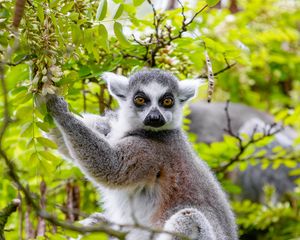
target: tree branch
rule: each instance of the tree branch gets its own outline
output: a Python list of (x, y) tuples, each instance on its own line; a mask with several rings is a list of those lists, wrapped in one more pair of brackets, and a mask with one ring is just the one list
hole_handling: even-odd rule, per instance
[(5, 240), (4, 233), (4, 229), (7, 222), (8, 218), (11, 214), (17, 210), (17, 208), (20, 204), (21, 203), (19, 199), (15, 199), (10, 203), (5, 207), (5, 208), (0, 211), (0, 240)]
[[(145, 48), (145, 52), (144, 56), (141, 60), (145, 61), (152, 67), (156, 67), (156, 60), (155, 58), (160, 49), (170, 45), (175, 40), (182, 37), (182, 34), (187, 31), (188, 26), (194, 21), (196, 17), (208, 7), (208, 5), (204, 6), (193, 15), (188, 22), (185, 13), (185, 9), (183, 5), (180, 0), (177, 0), (181, 7), (182, 22), (181, 27), (179, 31), (176, 35), (172, 35), (172, 28), (166, 25), (162, 26), (162, 24), (165, 19), (163, 15), (158, 14), (156, 9), (154, 5), (151, 0), (146, 0), (150, 5), (152, 9), (153, 15), (153, 20), (154, 34), (151, 34), (148, 41), (144, 41), (138, 40), (133, 34), (133, 41)], [(167, 34), (164, 34), (165, 30), (167, 30)]]
[(281, 131), (282, 131), (283, 127), (281, 125), (279, 129), (277, 123), (272, 123), (268, 129), (264, 129), (262, 136), (257, 138), (254, 138), (255, 133), (257, 133), (257, 127), (254, 128), (250, 137), (249, 141), (245, 143), (241, 137), (237, 134), (233, 132), (231, 124), (231, 118), (229, 112), (229, 101), (226, 102), (225, 110), (227, 122), (227, 129), (224, 129), (228, 134), (238, 140), (238, 149), (239, 147), (237, 154), (230, 159), (227, 163), (214, 169), (215, 172), (218, 173), (224, 172), (231, 166), (235, 163), (237, 162), (244, 161), (241, 157), (242, 155), (251, 145), (256, 143), (262, 140), (267, 137), (272, 136), (276, 134)]

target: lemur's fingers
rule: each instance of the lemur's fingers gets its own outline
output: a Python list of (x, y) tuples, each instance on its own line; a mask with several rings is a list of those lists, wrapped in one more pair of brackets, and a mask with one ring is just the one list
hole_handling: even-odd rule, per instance
[(92, 226), (100, 223), (109, 224), (109, 222), (104, 216), (102, 213), (95, 213), (91, 215), (87, 218), (83, 219), (84, 220), (79, 221), (80, 224), (84, 226)]
[(48, 112), (52, 115), (55, 115), (60, 114), (66, 112), (68, 112), (68, 105), (64, 99), (63, 97), (60, 97), (54, 94), (50, 94), (46, 95), (46, 104)]

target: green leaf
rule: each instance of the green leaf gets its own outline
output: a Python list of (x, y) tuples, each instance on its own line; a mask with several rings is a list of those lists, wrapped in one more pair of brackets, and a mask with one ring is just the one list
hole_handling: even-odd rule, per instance
[(81, 239), (84, 240), (92, 240), (96, 239), (101, 240), (108, 240), (108, 238), (107, 234), (101, 233), (90, 233), (92, 234), (88, 234), (82, 237)]
[(100, 35), (99, 39), (101, 46), (102, 48), (103, 46), (103, 48), (107, 53), (109, 50), (109, 44), (108, 37), (108, 33), (104, 25), (102, 24), (100, 24), (98, 28), (99, 34)]
[(243, 172), (244, 171), (246, 170), (248, 165), (247, 162), (240, 162), (239, 165), (239, 170)]
[(130, 46), (130, 43), (124, 35), (123, 32), (123, 28), (121, 24), (119, 22), (115, 22), (114, 25), (114, 32), (121, 45), (124, 47), (126, 47)]
[(62, 7), (61, 12), (65, 14), (71, 10), (74, 4), (74, 2), (71, 2), (66, 4)]
[(144, 1), (145, 0), (133, 0), (133, 2), (134, 6), (138, 6), (142, 4)]
[(24, 124), (21, 129), (21, 136), (31, 136), (32, 134), (33, 126), (32, 122), (31, 122)]
[(40, 166), (42, 166), (44, 171), (48, 173), (51, 172), (53, 172), (55, 169), (55, 164), (52, 163), (55, 161), (57, 161), (57, 159), (53, 154), (48, 151), (39, 151), (38, 154), (38, 156), (46, 160), (44, 160), (40, 161)]
[(29, 116), (27, 117), (32, 117), (30, 113), (32, 113), (33, 110), (31, 106), (23, 106), (25, 107), (18, 108), (15, 113), (15, 117), (18, 119), (24, 119), (24, 117)]
[(38, 153), (37, 152), (33, 152), (30, 157), (30, 161), (31, 163), (35, 162), (39, 160)]
[(263, 170), (267, 169), (269, 167), (270, 163), (268, 159), (262, 159), (261, 163), (262, 161), (261, 169), (262, 167), (262, 171)]
[(40, 129), (46, 132), (50, 132), (49, 131), (50, 126), (49, 123), (45, 122), (38, 121), (37, 123), (36, 121), (36, 126)]
[(283, 164), (287, 167), (292, 169), (297, 167), (297, 162), (289, 159), (285, 159), (283, 162)]
[(106, 15), (107, 11), (107, 0), (100, 0), (99, 3), (99, 4), (96, 15), (96, 20), (100, 21), (104, 19)]
[(119, 8), (118, 6), (116, 13), (114, 15), (113, 19), (118, 19), (122, 14), (124, 10), (124, 5), (123, 4), (119, 4)]
[(262, 157), (266, 155), (267, 153), (268, 152), (264, 149), (263, 149), (259, 150), (259, 151), (255, 153), (255, 157)]
[(12, 88), (11, 94), (14, 95), (19, 94), (17, 93), (23, 92), (27, 93), (27, 87), (23, 86), (19, 87), (17, 87), (13, 89)]
[(216, 3), (217, 5), (220, 0), (206, 0), (206, 4), (207, 3), (209, 7), (212, 7), (216, 5)]
[(136, 14), (136, 7), (131, 4), (123, 4), (124, 8), (124, 11), (127, 12), (130, 17), (134, 17)]
[(6, 73), (6, 78), (7, 86), (8, 90), (9, 90), (16, 87), (17, 83), (19, 83), (25, 80), (28, 80), (29, 78), (29, 69), (28, 65), (24, 64), (20, 64), (18, 65), (9, 67)]
[(45, 147), (54, 148), (52, 149), (57, 149), (57, 144), (51, 140), (43, 137), (40, 137), (36, 138), (39, 143)]
[(71, 27), (72, 35), (72, 39), (73, 43), (75, 43), (77, 45), (81, 43), (82, 36), (82, 32), (79, 26), (75, 24), (72, 24)]
[(39, 154), (40, 156), (49, 161), (58, 161), (58, 158), (50, 152), (48, 151), (40, 151)]
[(15, 100), (13, 104), (16, 105), (23, 104), (27, 102), (32, 99), (32, 95), (31, 93), (27, 93), (26, 95), (21, 98)]
[(281, 146), (274, 146), (276, 147), (272, 148), (272, 152), (274, 153), (278, 153), (282, 151), (283, 149), (283, 147)]
[(38, 4), (37, 7), (37, 15), (41, 23), (44, 23), (44, 9), (42, 5)]
[(296, 169), (294, 169), (290, 171), (289, 175), (292, 176), (300, 176), (300, 168)]

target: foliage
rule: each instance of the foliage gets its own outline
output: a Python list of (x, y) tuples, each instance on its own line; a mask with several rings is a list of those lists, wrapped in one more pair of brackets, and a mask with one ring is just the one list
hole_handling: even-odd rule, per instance
[[(300, 87), (299, 24), (300, 5), (295, 1), (263, 0), (248, 1), (242, 0), (238, 1), (240, 10), (233, 15), (227, 7), (219, 8), (209, 8), (205, 5), (214, 6), (218, 1), (199, 1), (195, 7), (186, 6), (165, 12), (154, 8), (148, 2), (137, 0), (130, 4), (121, 0), (115, 0), (111, 3), (104, 0), (27, 1), (19, 30), (19, 46), (10, 59), (6, 59), (6, 50), (14, 45), (13, 13), (14, 2), (6, 0), (0, 2), (0, 56), (4, 69), (8, 93), (8, 105), (12, 120), (1, 142), (1, 148), (14, 163), (21, 180), (34, 194), (34, 199), (39, 202), (43, 195), (40, 188), (43, 181), (46, 185), (46, 210), (56, 214), (58, 218), (72, 220), (66, 211), (68, 210), (69, 193), (79, 188), (80, 195), (80, 217), (99, 210), (99, 198), (91, 184), (87, 182), (78, 169), (67, 163), (55, 153), (56, 144), (43, 136), (43, 131), (48, 132), (54, 124), (38, 96), (57, 91), (67, 97), (71, 110), (75, 113), (85, 112), (103, 113), (106, 108), (117, 108), (116, 103), (109, 95), (101, 76), (104, 71), (113, 71), (127, 75), (139, 69), (150, 66), (170, 70), (181, 79), (207, 77), (206, 64), (204, 51), (207, 50), (212, 62), (214, 71), (217, 75), (214, 100), (222, 100), (241, 101), (261, 109), (277, 112), (277, 118), (299, 130), (300, 101), (299, 96)], [(272, 140), (272, 135), (252, 143), (241, 153), (238, 139), (233, 136), (226, 136), (223, 142), (210, 145), (195, 143), (195, 150), (216, 172), (226, 190), (233, 195), (238, 195), (239, 189), (230, 181), (224, 178), (226, 172), (237, 167), (243, 171), (248, 165), (261, 163), (263, 167), (285, 164), (290, 167), (294, 167), (298, 159), (294, 152), (290, 155), (280, 149), (271, 157), (265, 157), (263, 153), (255, 150), (266, 145)], [(273, 204), (269, 202), (265, 205), (250, 202), (233, 200), (233, 207), (237, 214), (241, 235), (245, 237), (256, 234), (262, 239), (289, 239), (299, 237), (300, 233), (294, 230), (299, 228), (299, 193), (295, 192), (295, 204), (288, 202)], [(39, 220), (9, 177), (4, 164), (0, 164), (0, 172), (4, 177), (0, 182), (1, 199), (0, 209), (4, 208), (13, 198), (21, 197), (23, 201), (18, 213), (11, 216), (5, 229), (12, 229), (6, 233), (7, 239), (16, 239), (20, 236), (30, 236), (28, 229), (36, 229)], [(51, 239), (64, 239), (65, 235), (74, 237), (78, 234), (59, 227), (56, 229), (48, 222), (45, 237)], [(85, 239), (108, 239), (103, 233), (88, 234)], [(225, 172), (216, 171), (240, 154), (237, 159)], [(4, 102), (0, 101), (0, 117), (4, 119)], [(207, 94), (203, 86), (199, 98), (205, 99)], [(247, 144), (252, 139), (245, 137), (243, 144)], [(195, 139), (193, 135), (189, 134), (191, 140)], [(195, 16), (192, 22), (190, 16)]]

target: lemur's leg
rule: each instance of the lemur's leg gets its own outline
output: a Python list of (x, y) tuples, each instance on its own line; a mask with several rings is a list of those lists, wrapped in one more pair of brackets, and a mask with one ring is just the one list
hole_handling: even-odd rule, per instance
[[(164, 226), (164, 230), (172, 232), (176, 232), (184, 235), (194, 240), (215, 240), (216, 238), (211, 225), (205, 216), (198, 210), (194, 208), (186, 208), (179, 211), (170, 217), (166, 222)], [(182, 238), (175, 237), (168, 234), (161, 234), (156, 240), (179, 240)]]

